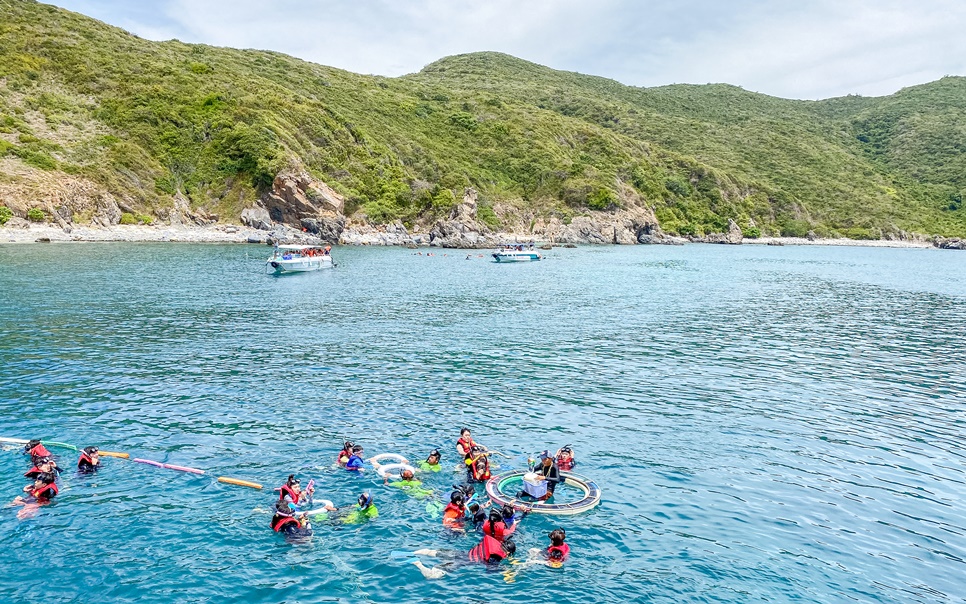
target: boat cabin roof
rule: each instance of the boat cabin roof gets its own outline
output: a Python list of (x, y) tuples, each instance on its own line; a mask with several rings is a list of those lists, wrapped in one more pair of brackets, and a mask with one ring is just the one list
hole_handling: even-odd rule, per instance
[(280, 250), (291, 251), (299, 251), (311, 249), (323, 249), (323, 246), (315, 245), (277, 245), (276, 249)]

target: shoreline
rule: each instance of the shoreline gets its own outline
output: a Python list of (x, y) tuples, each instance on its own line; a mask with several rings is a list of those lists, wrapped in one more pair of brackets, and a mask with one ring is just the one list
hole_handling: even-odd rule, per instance
[[(226, 243), (264, 245), (271, 233), (247, 226), (222, 224), (209, 226), (160, 225), (117, 225), (109, 227), (76, 226), (68, 233), (58, 226), (31, 224), (29, 228), (0, 227), (0, 244), (63, 243), (67, 242), (194, 243)], [(930, 240), (863, 240), (841, 239), (816, 239), (781, 237), (763, 237), (756, 239), (743, 239), (742, 245), (800, 246), (811, 245), (862, 247), (913, 248), (920, 249), (937, 248)], [(548, 243), (532, 235), (518, 235), (502, 232), (502, 237), (507, 241), (534, 241), (538, 244)], [(339, 245), (384, 245), (377, 242), (341, 243)], [(418, 247), (431, 247), (425, 243), (421, 243)], [(303, 234), (293, 230), (293, 235)], [(587, 243), (577, 245), (600, 245)], [(564, 244), (554, 244), (555, 248)]]

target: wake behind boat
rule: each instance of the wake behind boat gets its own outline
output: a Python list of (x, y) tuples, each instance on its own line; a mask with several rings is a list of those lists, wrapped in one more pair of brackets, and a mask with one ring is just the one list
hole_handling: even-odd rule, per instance
[(291, 245), (278, 245), (266, 263), (267, 272), (273, 272), (277, 275), (295, 273), (316, 271), (325, 268), (332, 268), (334, 264), (330, 254), (331, 246)]
[(523, 262), (537, 261), (542, 259), (542, 255), (534, 249), (533, 243), (527, 245), (521, 244), (511, 244), (505, 245), (499, 250), (492, 254), (496, 263)]

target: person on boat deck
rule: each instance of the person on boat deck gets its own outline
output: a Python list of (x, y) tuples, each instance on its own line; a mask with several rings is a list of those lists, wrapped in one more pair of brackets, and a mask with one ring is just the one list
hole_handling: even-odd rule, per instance
[(55, 461), (50, 457), (40, 457), (35, 460), (35, 465), (23, 475), (30, 479), (36, 479), (41, 473), (53, 473), (55, 476), (60, 473), (60, 468), (58, 468)]
[(470, 456), (466, 460), (468, 472), (467, 480), (471, 483), (483, 483), (489, 480), (491, 476), (488, 457), (488, 453), (478, 447), (474, 447)]
[(100, 464), (99, 449), (95, 445), (82, 449), (77, 466), (79, 472), (84, 473), (95, 473)]
[(573, 454), (573, 451), (569, 444), (558, 450), (554, 457), (556, 461), (557, 466), (560, 471), (571, 471), (576, 464)]
[(365, 492), (359, 496), (356, 506), (344, 517), (343, 522), (346, 524), (360, 524), (374, 519), (378, 517), (378, 510), (374, 504), (372, 494)]
[(491, 565), (496, 565), (513, 556), (516, 551), (516, 546), (512, 539), (508, 538), (501, 542), (485, 534), (481, 541), (467, 553), (458, 552), (453, 550), (441, 550), (423, 549), (415, 551), (413, 555), (422, 555), (439, 558), (448, 560), (433, 567), (426, 567), (418, 558), (412, 562), (427, 579), (436, 579), (444, 577), (447, 573), (463, 565), (481, 563)]
[(434, 491), (422, 488), (422, 482), (416, 479), (413, 471), (409, 469), (403, 469), (400, 474), (400, 480), (390, 482), (388, 473), (384, 478), (384, 484), (388, 486), (401, 489), (405, 493), (413, 497), (420, 498), (430, 497)]
[(451, 502), (443, 509), (442, 523), (445, 528), (456, 530), (462, 530), (466, 511), (465, 503), (466, 498), (463, 492), (459, 490), (456, 490), (451, 493)]
[(329, 256), (331, 251), (331, 246), (325, 246), (323, 253), (324, 256)]
[(429, 454), (426, 460), (419, 462), (419, 470), (426, 471), (439, 472), (441, 469), (440, 458), (441, 460), (441, 455), (437, 448)]
[[(547, 491), (545, 495), (537, 500), (544, 501), (549, 499), (553, 496), (556, 486), (561, 480), (559, 471), (548, 451), (544, 451), (541, 455), (541, 465), (532, 471), (537, 474), (539, 479), (547, 481)], [(520, 491), (517, 498), (531, 498), (531, 496), (524, 491)]]
[(503, 520), (501, 510), (496, 509), (492, 509), (487, 520), (482, 525), (482, 530), (483, 534), (494, 538), (502, 542), (514, 532), (517, 525), (508, 527)]
[(52, 457), (52, 455), (41, 442), (39, 439), (31, 439), (25, 446), (23, 451), (25, 455), (29, 455), (34, 465), (37, 465), (38, 460), (45, 457)]
[(289, 536), (308, 536), (312, 534), (312, 530), (306, 518), (296, 516), (288, 501), (280, 500), (275, 504), (275, 512), (271, 520), (270, 526), (276, 532), (283, 533)]
[(486, 447), (485, 447), (474, 442), (472, 438), (470, 428), (461, 428), (460, 437), (457, 442), (456, 447), (458, 453), (464, 460), (469, 458), (474, 447), (476, 447), (486, 452)]
[(55, 475), (50, 472), (44, 472), (37, 476), (32, 485), (25, 486), (23, 490), (26, 496), (18, 496), (12, 503), (17, 505), (40, 504), (47, 503), (58, 494), (58, 489), (55, 483)]
[(345, 440), (343, 449), (340, 452), (337, 457), (337, 461), (338, 465), (344, 467), (348, 461), (350, 456), (352, 455), (353, 443), (347, 440)]
[(346, 463), (346, 470), (361, 473), (365, 472), (363, 467), (364, 463), (362, 456), (364, 450), (362, 446), (358, 445), (352, 446), (352, 453)]

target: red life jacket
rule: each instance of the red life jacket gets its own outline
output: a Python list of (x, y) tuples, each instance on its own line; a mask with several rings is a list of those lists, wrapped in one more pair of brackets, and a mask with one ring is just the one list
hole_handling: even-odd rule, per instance
[(484, 535), (480, 543), (471, 550), (468, 554), (470, 561), (488, 563), (493, 555), (501, 560), (507, 557), (503, 549), (501, 542), (488, 535)]
[(570, 549), (568, 544), (565, 543), (559, 546), (551, 545), (547, 550), (548, 557), (552, 560), (558, 560), (562, 561), (566, 559), (569, 554)]
[(471, 476), (474, 481), (480, 482), (484, 482), (489, 480), (491, 476), (488, 463), (484, 464), (484, 467), (481, 471), (474, 462), (470, 467)]
[(298, 520), (291, 516), (281, 516), (272, 526), (273, 530), (277, 532), (281, 532), (285, 526), (289, 524), (294, 523), (298, 526), (299, 525)]
[(451, 502), (446, 507), (443, 512), (443, 525), (447, 527), (451, 527), (462, 522), (464, 515), (464, 509)]
[(79, 469), (85, 464), (93, 467), (95, 465), (90, 456), (86, 452), (82, 452), (77, 465)]
[(500, 521), (491, 524), (489, 520), (488, 520), (483, 523), (482, 528), (484, 535), (488, 535), (501, 542), (505, 539), (507, 528), (504, 522)]
[(58, 489), (54, 483), (50, 483), (32, 491), (31, 495), (38, 500), (47, 500), (51, 499), (58, 494)]
[(568, 471), (572, 470), (574, 464), (574, 460), (575, 459), (571, 458), (566, 460), (560, 459), (557, 460), (557, 466), (559, 470), (564, 471)]
[(337, 456), (337, 463), (340, 465), (345, 465), (343, 458), (347, 461), (351, 455), (351, 451), (343, 449)]
[(457, 444), (462, 446), (465, 452), (464, 458), (469, 458), (471, 453), (471, 449), (476, 445), (472, 438), (468, 441), (461, 437), (458, 440)]
[(28, 478), (35, 479), (39, 474), (43, 472), (36, 465), (23, 475)]
[(291, 500), (293, 504), (299, 504), (299, 497), (290, 486), (286, 484), (280, 487), (279, 501), (282, 501), (287, 494)]
[(48, 457), (52, 454), (45, 448), (43, 444), (39, 444), (34, 447), (27, 452), (32, 457)]

